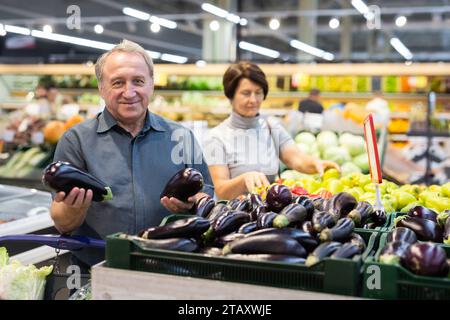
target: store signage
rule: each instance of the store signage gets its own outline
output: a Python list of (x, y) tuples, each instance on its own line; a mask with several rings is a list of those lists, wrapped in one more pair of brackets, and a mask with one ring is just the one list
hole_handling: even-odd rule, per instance
[(376, 139), (375, 128), (372, 114), (368, 114), (370, 115), (365, 119), (364, 124), (364, 133), (367, 153), (368, 153), (369, 166), (372, 180), (374, 183), (378, 184), (382, 183), (382, 176), (380, 163), (377, 143)]

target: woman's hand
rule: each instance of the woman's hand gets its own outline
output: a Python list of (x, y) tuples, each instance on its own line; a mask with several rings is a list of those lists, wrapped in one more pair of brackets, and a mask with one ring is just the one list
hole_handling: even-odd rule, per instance
[(270, 185), (270, 184), (265, 174), (256, 171), (253, 171), (242, 174), (245, 186), (246, 187), (248, 192), (252, 192), (255, 187), (259, 187), (258, 188), (262, 186), (266, 187)]
[(314, 165), (317, 172), (318, 173), (322, 176), (327, 169), (329, 169), (333, 168), (339, 171), (340, 171), (340, 168), (338, 164), (334, 162), (326, 160), (317, 159), (314, 161)]

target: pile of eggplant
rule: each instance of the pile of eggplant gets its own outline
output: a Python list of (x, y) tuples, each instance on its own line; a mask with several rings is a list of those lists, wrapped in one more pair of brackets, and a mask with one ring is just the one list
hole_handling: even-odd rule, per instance
[(450, 220), (448, 218), (450, 211), (448, 210), (439, 214), (432, 210), (422, 206), (415, 206), (408, 211), (406, 215), (403, 215), (396, 218), (394, 223), (396, 227), (402, 227), (407, 228), (413, 231), (419, 241), (429, 241), (439, 243), (450, 243)]
[(143, 245), (152, 248), (197, 252), (217, 256), (226, 256), (232, 258), (305, 264), (311, 266), (327, 257), (349, 259), (364, 252), (366, 245), (364, 239), (354, 231), (355, 226), (361, 226), (371, 223), (380, 223), (381, 219), (373, 219), (373, 207), (367, 202), (358, 203), (352, 195), (343, 192), (335, 195), (329, 199), (316, 198), (312, 199), (305, 196), (293, 196), (289, 188), (283, 185), (274, 185), (269, 189), (265, 201), (258, 194), (251, 194), (231, 200), (226, 203), (216, 202), (207, 195), (196, 202), (192, 211), (194, 215), (165, 225), (142, 230), (138, 235)]
[(447, 277), (449, 273), (449, 263), (447, 259), (446, 253), (440, 245), (429, 241), (423, 242), (418, 241), (418, 237), (415, 232), (408, 228), (404, 227), (397, 227), (387, 234), (385, 245), (381, 251), (379, 257), (379, 262), (387, 264), (400, 265), (418, 275), (437, 277)]

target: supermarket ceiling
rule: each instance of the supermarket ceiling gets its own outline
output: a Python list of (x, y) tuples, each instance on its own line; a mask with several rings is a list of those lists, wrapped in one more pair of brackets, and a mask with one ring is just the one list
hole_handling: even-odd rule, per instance
[[(213, 14), (214, 10), (203, 6), (204, 1), (198, 0), (46, 0), (40, 1), (18, 0), (0, 0), (0, 63), (65, 63), (95, 60), (103, 50), (125, 38), (138, 42), (151, 52), (156, 61), (167, 62), (195, 62), (202, 59), (214, 62), (228, 62), (234, 59), (251, 59), (255, 61), (268, 63), (277, 62), (399, 62), (408, 60), (419, 61), (450, 61), (450, 0), (293, 0), (217, 0), (208, 2), (229, 12), (218, 12), (222, 17)], [(213, 54), (225, 43), (229, 43), (227, 54)], [(227, 42), (225, 34), (236, 36), (235, 41)], [(52, 36), (48, 36), (49, 30), (42, 31), (45, 24), (52, 28)], [(211, 31), (218, 26), (218, 31)]]

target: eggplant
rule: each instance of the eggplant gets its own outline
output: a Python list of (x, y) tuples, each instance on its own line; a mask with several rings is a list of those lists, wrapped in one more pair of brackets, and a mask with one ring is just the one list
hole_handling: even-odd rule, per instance
[(250, 200), (251, 199), (244, 199), (240, 201), (239, 201), (234, 209), (238, 211), (251, 212), (252, 210), (252, 204)]
[(211, 223), (211, 227), (209, 229), (205, 234), (205, 238), (208, 240), (214, 237), (219, 237), (227, 234), (237, 230), (242, 224), (249, 222), (250, 217), (248, 213), (241, 211), (230, 210), (225, 212), (220, 215)]
[(274, 212), (279, 213), (281, 210), (292, 202), (292, 194), (289, 188), (283, 185), (278, 184), (271, 187), (268, 191), (266, 197), (266, 202), (269, 209)]
[(259, 194), (250, 194), (248, 197), (248, 198), (250, 201), (252, 209), (252, 211), (258, 208), (259, 207), (263, 207), (266, 205)]
[(369, 218), (373, 213), (374, 210), (372, 205), (369, 202), (365, 201), (361, 201), (357, 204), (356, 208), (351, 211), (347, 216), (349, 218), (353, 220), (355, 224), (355, 226), (359, 226), (364, 225)]
[(312, 200), (315, 210), (320, 211), (324, 211), (327, 201), (326, 199), (319, 197)]
[(191, 217), (177, 220), (162, 226), (153, 227), (142, 231), (138, 234), (141, 238), (148, 239), (157, 239), (180, 238), (186, 238), (190, 237), (195, 238), (201, 235), (210, 228), (210, 222), (208, 219), (196, 216)]
[(306, 251), (302, 245), (292, 237), (280, 234), (269, 234), (267, 235), (259, 235), (243, 238), (232, 242), (224, 247), (223, 252), (224, 255), (231, 253), (250, 254), (274, 254), (295, 255), (303, 258), (306, 257)]
[(305, 196), (297, 196), (293, 201), (293, 203), (297, 203), (301, 205), (306, 208), (307, 214), (307, 220), (311, 220), (312, 216), (314, 212), (315, 208), (313, 201), (309, 197)]
[(229, 200), (227, 203), (227, 207), (232, 210), (235, 210), (237, 206), (241, 200), (240, 198), (236, 198)]
[(336, 221), (341, 218), (346, 217), (352, 210), (356, 208), (358, 202), (354, 196), (345, 192), (341, 192), (336, 194), (330, 199), (326, 203), (325, 207), (325, 211), (331, 212), (335, 217)]
[(432, 221), (437, 222), (437, 218), (438, 214), (434, 211), (425, 207), (421, 206), (416, 206), (412, 208), (407, 212), (408, 217), (409, 216), (414, 217), (431, 220)]
[(244, 234), (236, 232), (232, 232), (234, 233), (227, 234), (217, 238), (216, 237), (215, 244), (221, 248), (222, 248), (229, 243), (234, 241), (238, 239), (240, 239), (244, 237)]
[(105, 201), (114, 199), (110, 186), (109, 188), (104, 182), (90, 174), (79, 169), (67, 162), (59, 161), (50, 164), (43, 170), (42, 183), (46, 186), (58, 192), (64, 191), (67, 196), (74, 187), (82, 188), (86, 190), (92, 190), (93, 194), (92, 200), (98, 202)]
[(401, 216), (396, 218), (395, 223), (396, 227), (403, 227), (411, 229), (417, 236), (418, 240), (423, 241), (430, 241), (442, 243), (443, 241), (443, 231), (441, 227), (436, 223), (430, 220), (415, 217), (407, 216)]
[(305, 263), (306, 266), (311, 266), (321, 261), (325, 258), (331, 256), (335, 251), (339, 249), (342, 245), (340, 242), (326, 242), (321, 244), (310, 254), (308, 256)]
[(399, 265), (401, 260), (404, 259), (407, 250), (411, 244), (411, 243), (406, 242), (402, 241), (394, 241), (392, 242), (387, 242), (380, 253), (379, 260), (379, 262), (386, 264), (390, 264)]
[(200, 248), (199, 253), (206, 255), (215, 256), (222, 256), (222, 250), (221, 248), (213, 247), (207, 247), (205, 248), (201, 249)]
[(306, 209), (301, 204), (292, 203), (282, 209), (279, 215), (274, 218), (273, 222), (273, 226), (277, 228), (283, 228), (289, 226), (298, 226), (305, 221), (307, 217), (307, 213)]
[(447, 219), (445, 224), (444, 229), (443, 242), (446, 244), (450, 244), (450, 219)]
[(209, 196), (205, 196), (197, 200), (193, 207), (193, 213), (194, 211), (197, 216), (203, 217), (207, 217), (215, 206), (216, 205), (214, 200)]
[(270, 212), (270, 210), (265, 206), (261, 206), (256, 208), (250, 213), (251, 219), (251, 221), (257, 221), (258, 217), (261, 215), (265, 213)]
[(410, 244), (417, 242), (417, 237), (416, 235), (411, 229), (402, 227), (397, 227), (390, 231), (387, 236), (386, 241), (386, 242), (390, 242), (401, 241), (406, 242)]
[(352, 233), (350, 236), (349, 242), (354, 244), (358, 246), (360, 250), (360, 252), (364, 252), (366, 248), (366, 243), (364, 239), (358, 234), (356, 233)]
[(210, 212), (207, 217), (212, 223), (217, 217), (218, 216), (224, 212), (231, 210), (223, 203), (219, 203), (215, 205)]
[(343, 218), (338, 221), (334, 227), (330, 228), (326, 228), (320, 232), (320, 239), (322, 242), (331, 241), (336, 241), (343, 242), (347, 241), (354, 230), (355, 225), (353, 221), (349, 218)]
[(257, 230), (257, 222), (255, 221), (251, 221), (241, 225), (241, 226), (238, 230), (239, 233), (247, 234), (252, 232), (256, 230)]
[(313, 223), (310, 221), (306, 221), (302, 224), (301, 228), (303, 231), (308, 233), (314, 236), (316, 235), (316, 231), (314, 230)]
[(312, 220), (313, 227), (316, 232), (320, 232), (324, 229), (333, 227), (336, 223), (334, 216), (330, 213), (325, 211), (318, 212), (320, 211), (316, 211), (313, 215)]
[(270, 235), (268, 234), (283, 235), (290, 236), (296, 240), (309, 252), (315, 249), (319, 244), (318, 240), (310, 234), (301, 230), (292, 228), (284, 228), (280, 229), (276, 228), (268, 228), (266, 229), (262, 229), (246, 234), (245, 237), (249, 237), (261, 235)]
[(278, 214), (274, 212), (268, 212), (260, 215), (257, 220), (257, 228), (260, 229), (269, 228), (273, 227), (273, 223), (274, 219), (278, 216)]
[(272, 254), (229, 254), (225, 257), (236, 259), (251, 260), (258, 261), (279, 262), (297, 264), (303, 264), (305, 263), (305, 259), (294, 255)]
[(161, 193), (159, 198), (168, 197), (174, 197), (179, 200), (185, 202), (189, 199), (188, 198), (196, 194), (202, 190), (204, 185), (203, 175), (197, 170), (193, 168), (184, 168), (176, 173), (168, 182)]
[(416, 274), (425, 276), (442, 277), (447, 277), (449, 270), (449, 265), (447, 261), (447, 257), (445, 251), (439, 245), (427, 242), (422, 243), (417, 243), (410, 245), (406, 252), (404, 259), (401, 260), (401, 264), (410, 271)]
[(198, 250), (198, 244), (193, 239), (183, 238), (169, 238), (167, 239), (140, 239), (138, 240), (141, 246), (145, 249), (159, 249), (179, 251), (189, 252), (193, 252)]
[(384, 210), (374, 210), (371, 216), (371, 220), (375, 225), (376, 226), (382, 226), (386, 224), (387, 218), (386, 214)]
[(346, 242), (348, 243), (345, 243), (333, 253), (330, 257), (330, 258), (335, 259), (350, 259), (357, 255), (361, 254), (360, 247), (350, 242)]

